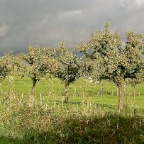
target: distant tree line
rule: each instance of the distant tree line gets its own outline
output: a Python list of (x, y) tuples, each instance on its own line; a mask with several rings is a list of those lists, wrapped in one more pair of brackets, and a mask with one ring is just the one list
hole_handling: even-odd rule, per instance
[[(143, 81), (144, 59), (144, 35), (135, 33), (130, 31), (126, 32), (126, 40), (125, 42), (121, 40), (120, 36), (117, 31), (113, 32), (110, 31), (108, 22), (106, 23), (103, 29), (98, 31), (96, 34), (92, 34), (87, 42), (76, 45), (71, 50), (65, 47), (64, 42), (61, 42), (59, 49), (47, 48), (42, 48), (38, 46), (33, 47), (31, 46), (28, 47), (28, 53), (21, 53), (15, 56), (10, 52), (6, 54), (0, 58), (0, 79), (1, 81), (6, 78), (15, 67), (18, 73), (22, 76), (26, 76), (30, 77), (33, 83), (31, 93), (34, 93), (36, 83), (43, 77), (48, 73), (60, 79), (64, 83), (65, 87), (65, 102), (68, 103), (68, 99), (69, 95), (68, 90), (70, 84), (74, 82), (81, 77), (88, 77), (90, 74), (94, 79), (100, 80), (107, 79), (115, 83), (118, 89), (118, 94), (119, 98), (118, 107), (119, 112), (124, 109), (124, 85), (127, 79), (128, 79), (133, 86)], [(75, 53), (76, 50), (83, 54), (80, 58)]]

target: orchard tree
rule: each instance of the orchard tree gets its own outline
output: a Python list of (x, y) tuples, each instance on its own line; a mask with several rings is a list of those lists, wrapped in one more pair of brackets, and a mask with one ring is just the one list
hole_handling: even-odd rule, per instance
[(50, 48), (44, 48), (42, 49), (38, 46), (35, 47), (29, 46), (28, 53), (24, 54), (20, 54), (18, 58), (21, 62), (18, 62), (17, 65), (21, 71), (24, 76), (26, 76), (30, 77), (33, 83), (32, 86), (32, 91), (30, 92), (34, 93), (35, 88), (37, 81), (38, 81), (43, 77), (51, 70), (54, 65), (55, 62), (54, 61), (53, 54), (54, 50)]
[(75, 55), (73, 50), (70, 50), (65, 47), (64, 42), (62, 42), (60, 46), (61, 47), (57, 49), (55, 59), (56, 57), (57, 63), (57, 67), (53, 73), (55, 77), (59, 78), (60, 80), (64, 82), (65, 88), (65, 103), (68, 103), (69, 94), (68, 89), (69, 89), (69, 85), (77, 80), (81, 75), (80, 68), (81, 68), (81, 64), (79, 58)]
[(143, 35), (139, 34), (136, 34), (132, 32), (127, 32), (126, 35), (127, 39), (125, 43), (122, 42), (120, 37), (117, 31), (113, 33), (109, 31), (109, 24), (105, 24), (104, 30), (101, 30), (94, 35), (94, 33), (90, 38), (90, 39), (87, 43), (83, 43), (77, 47), (86, 57), (87, 58), (92, 60), (95, 61), (95, 68), (99, 73), (99, 79), (108, 79), (114, 82), (117, 86), (119, 91), (118, 90), (119, 100), (118, 107), (119, 113), (124, 107), (124, 86), (126, 78), (128, 78), (132, 79), (136, 78), (136, 74), (139, 73), (144, 66), (143, 57), (143, 50), (144, 42)]
[(1, 57), (0, 58), (0, 82), (4, 79), (9, 75), (13, 68), (13, 63), (14, 55), (13, 57), (12, 52), (8, 52), (8, 53)]

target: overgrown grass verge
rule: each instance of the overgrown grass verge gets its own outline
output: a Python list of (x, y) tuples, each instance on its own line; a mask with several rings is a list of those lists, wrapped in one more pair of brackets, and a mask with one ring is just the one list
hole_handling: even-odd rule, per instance
[(58, 105), (54, 107), (43, 107), (39, 105), (30, 107), (28, 105), (24, 105), (18, 108), (14, 107), (11, 108), (12, 111), (5, 111), (2, 116), (0, 120), (0, 143), (13, 144), (31, 144), (75, 144), (77, 143), (82, 144), (108, 144), (113, 143), (111, 144), (120, 143), (137, 143), (141, 144), (144, 143), (144, 118), (141, 116), (132, 116), (129, 114), (122, 113), (120, 114), (116, 113), (92, 111), (94, 108), (88, 107), (90, 108), (82, 107), (79, 109), (75, 108), (68, 105)]
[[(102, 85), (87, 83), (87, 81), (79, 81), (70, 87), (70, 97), (68, 105), (63, 103), (63, 94), (64, 88), (62, 87), (60, 82), (55, 79), (47, 86), (48, 82), (46, 80), (42, 80), (36, 87), (38, 91), (36, 91), (34, 97), (30, 93), (30, 87), (31, 81), (27, 79), (24, 81), (17, 79), (15, 83), (5, 81), (3, 85), (0, 90), (0, 144), (124, 144), (136, 144), (134, 143), (143, 144), (144, 142), (144, 122), (143, 95), (138, 95), (134, 98), (132, 94), (126, 95), (125, 100), (125, 109), (122, 113), (118, 113), (117, 110), (118, 97), (116, 95), (116, 90), (111, 88), (110, 83), (106, 82), (106, 84)], [(23, 91), (22, 87), (27, 90), (28, 91)], [(131, 92), (128, 88), (127, 93)], [(44, 89), (41, 93), (41, 91), (44, 87)]]

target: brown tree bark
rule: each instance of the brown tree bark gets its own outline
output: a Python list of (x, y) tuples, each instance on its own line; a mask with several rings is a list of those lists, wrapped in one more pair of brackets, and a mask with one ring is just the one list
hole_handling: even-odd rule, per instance
[(136, 86), (134, 84), (133, 89), (133, 97), (135, 100), (136, 96)]
[(121, 78), (119, 84), (117, 85), (118, 87), (118, 94), (119, 98), (118, 105), (118, 111), (121, 112), (124, 108), (124, 78)]
[(68, 103), (69, 97), (69, 93), (68, 88), (69, 90), (69, 85), (66, 81), (65, 86), (65, 98), (64, 102), (67, 103)]
[(38, 79), (31, 79), (33, 80), (33, 84), (32, 87), (29, 101), (30, 105), (32, 105), (33, 107), (35, 99), (34, 97), (35, 93), (35, 88), (37, 80)]
[(34, 94), (35, 90), (35, 88), (37, 80), (35, 79), (33, 79), (33, 83), (31, 91), (31, 94)]

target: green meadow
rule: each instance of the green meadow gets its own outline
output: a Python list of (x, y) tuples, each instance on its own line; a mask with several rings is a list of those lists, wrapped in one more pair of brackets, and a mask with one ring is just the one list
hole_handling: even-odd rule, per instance
[[(108, 81), (96, 82), (91, 82), (87, 79), (81, 78), (74, 83), (70, 85), (69, 92), (69, 103), (67, 104), (63, 103), (64, 97), (64, 84), (59, 79), (48, 76), (46, 76), (37, 83), (34, 96), (31, 94), (32, 80), (26, 77), (14, 76), (9, 76), (0, 84), (0, 144), (32, 144), (30, 143), (39, 144), (70, 144), (83, 143), (88, 144), (101, 143), (99, 144), (120, 143), (144, 143), (144, 108), (143, 104), (144, 100), (144, 89), (143, 91), (144, 84), (137, 85), (135, 89), (131, 86), (127, 84), (125, 86), (125, 107), (124, 112), (118, 113), (118, 103), (117, 88), (113, 83)], [(33, 97), (33, 101), (31, 101), (31, 97)]]

